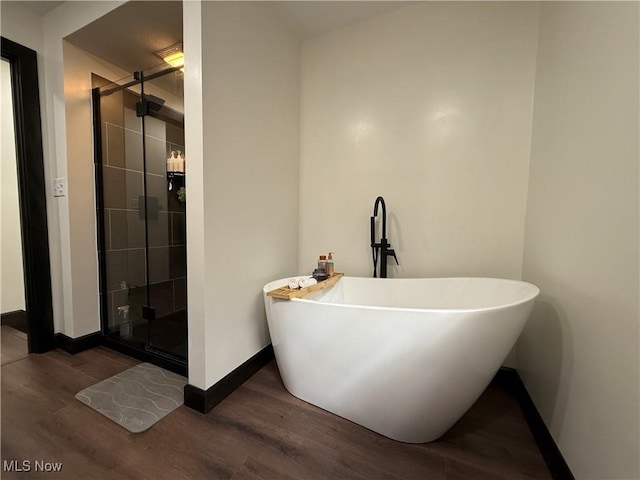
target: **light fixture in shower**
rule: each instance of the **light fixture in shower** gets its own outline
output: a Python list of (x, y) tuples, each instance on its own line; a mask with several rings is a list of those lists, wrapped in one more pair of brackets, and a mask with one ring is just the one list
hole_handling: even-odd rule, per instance
[(184, 72), (184, 61), (183, 44), (179, 43), (172, 46), (166, 48), (154, 53), (159, 57), (165, 62), (174, 67), (183, 67), (179, 70)]

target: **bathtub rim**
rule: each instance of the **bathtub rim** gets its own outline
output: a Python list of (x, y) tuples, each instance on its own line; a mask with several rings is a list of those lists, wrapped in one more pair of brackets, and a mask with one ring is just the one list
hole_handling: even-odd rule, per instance
[[(337, 307), (346, 308), (374, 310), (434, 313), (471, 313), (502, 310), (523, 304), (536, 299), (541, 294), (540, 290), (537, 286), (525, 281), (495, 277), (478, 276), (480, 277), (425, 277), (403, 278), (394, 278), (374, 279), (378, 281), (392, 281), (396, 280), (409, 281), (440, 280), (497, 280), (502, 282), (523, 284), (532, 288), (532, 291), (522, 299), (512, 302), (493, 306), (477, 308), (426, 308), (404, 307), (393, 307), (340, 303), (326, 302), (305, 298), (293, 298), (289, 300), (279, 299), (272, 297), (275, 300), (298, 302), (333, 306)], [(275, 287), (271, 287), (267, 290), (268, 286), (277, 284), (286, 285), (288, 280), (293, 277), (286, 277), (269, 282), (263, 286), (263, 293), (265, 294)], [(366, 279), (375, 280), (371, 277), (344, 276), (329, 289), (334, 288), (338, 285), (345, 279), (350, 278)]]

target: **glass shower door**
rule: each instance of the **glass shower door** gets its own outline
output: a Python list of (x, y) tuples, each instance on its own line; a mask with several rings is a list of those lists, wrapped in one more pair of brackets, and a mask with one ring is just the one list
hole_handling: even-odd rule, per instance
[[(154, 310), (154, 319), (148, 322), (148, 349), (182, 358), (187, 358), (186, 273), (186, 207), (184, 134), (182, 72), (173, 72), (144, 82), (144, 92), (150, 92), (149, 97), (145, 97), (149, 103), (148, 114), (143, 117), (145, 130), (144, 134), (146, 166), (145, 174), (147, 193), (148, 269), (149, 306)], [(162, 91), (162, 99), (153, 94)], [(153, 72), (148, 76), (153, 77)]]
[(182, 103), (181, 77), (170, 79), (176, 72), (165, 72), (161, 69), (151, 72), (138, 74), (94, 90), (94, 103), (96, 110), (97, 146), (96, 159), (98, 194), (99, 244), (103, 330), (108, 337), (120, 343), (139, 350), (185, 362), (187, 357), (185, 217), (184, 172), (178, 180), (167, 173), (167, 159), (172, 151), (184, 151), (184, 133)]
[[(147, 325), (142, 313), (146, 300), (146, 224), (142, 209), (144, 204), (142, 119), (136, 116), (137, 95), (130, 90), (121, 88), (119, 83), (109, 83), (99, 90), (99, 96), (94, 92), (94, 105), (98, 105), (100, 129), (101, 158), (97, 159), (97, 183), (99, 188), (98, 211), (100, 235), (101, 292), (103, 309), (103, 332), (134, 346), (144, 345), (147, 335)], [(125, 83), (134, 79), (128, 77), (120, 82)]]

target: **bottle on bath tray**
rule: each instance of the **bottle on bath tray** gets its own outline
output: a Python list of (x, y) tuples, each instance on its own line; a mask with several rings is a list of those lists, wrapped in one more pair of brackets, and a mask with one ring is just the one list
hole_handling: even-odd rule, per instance
[(327, 269), (327, 259), (326, 255), (320, 255), (318, 262), (318, 269), (324, 270), (326, 273)]
[(326, 261), (326, 271), (328, 276), (332, 276), (334, 273), (334, 267), (333, 252), (329, 252), (328, 257)]

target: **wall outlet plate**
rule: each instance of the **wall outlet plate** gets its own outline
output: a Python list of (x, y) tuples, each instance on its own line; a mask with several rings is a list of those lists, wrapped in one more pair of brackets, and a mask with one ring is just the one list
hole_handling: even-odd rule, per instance
[(57, 178), (53, 180), (53, 196), (56, 197), (62, 197), (66, 196), (67, 193), (66, 188), (66, 179), (64, 178)]

